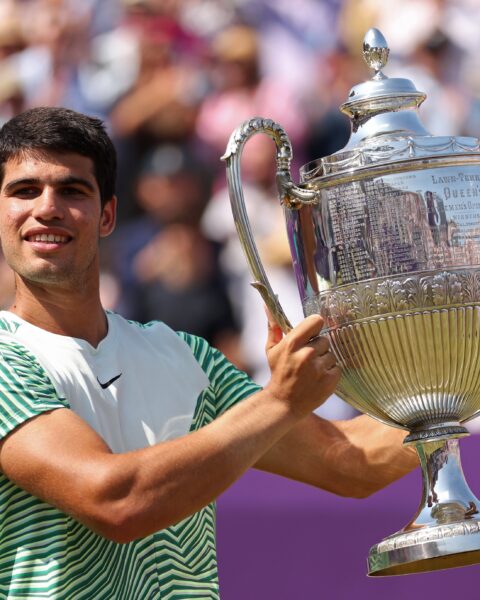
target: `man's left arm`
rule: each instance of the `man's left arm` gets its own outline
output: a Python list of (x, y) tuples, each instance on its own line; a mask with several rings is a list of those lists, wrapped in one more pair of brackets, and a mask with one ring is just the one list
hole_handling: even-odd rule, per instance
[(358, 498), (363, 498), (368, 496), (400, 478), (418, 466), (418, 457), (413, 447), (407, 447), (402, 444), (407, 432), (383, 424), (365, 415), (342, 421), (328, 421), (313, 414), (301, 422), (270, 449), (256, 464), (256, 468), (280, 475), (315, 486), (339, 495)]

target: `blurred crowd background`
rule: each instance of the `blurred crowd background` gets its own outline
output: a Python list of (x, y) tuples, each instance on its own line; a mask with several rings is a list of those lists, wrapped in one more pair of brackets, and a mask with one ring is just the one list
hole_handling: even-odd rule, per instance
[[(351, 86), (371, 77), (361, 58), (362, 37), (372, 25), (382, 30), (392, 50), (386, 75), (409, 77), (429, 97), (420, 113), (431, 133), (480, 135), (480, 8), (477, 0), (213, 0), (0, 0), (0, 124), (27, 108), (44, 105), (65, 106), (104, 119), (119, 154), (118, 198), (119, 210), (117, 231), (104, 245), (102, 295), (105, 306), (135, 320), (161, 319), (174, 328), (203, 336), (262, 384), (267, 376), (263, 350), (267, 326), (261, 299), (249, 285), (250, 278), (235, 231), (226, 190), (224, 166), (220, 160), (232, 130), (247, 118), (258, 115), (275, 119), (289, 132), (296, 158), (292, 173), (296, 181), (299, 165), (344, 147), (349, 135), (349, 123), (337, 108), (346, 99)], [(266, 136), (257, 136), (247, 144), (242, 165), (246, 199), (256, 239), (273, 286), (291, 320), (298, 323), (302, 315), (275, 188), (274, 145)], [(12, 275), (4, 263), (0, 263), (0, 306), (8, 307), (12, 292)], [(335, 397), (324, 409), (327, 416), (344, 417), (351, 410)]]

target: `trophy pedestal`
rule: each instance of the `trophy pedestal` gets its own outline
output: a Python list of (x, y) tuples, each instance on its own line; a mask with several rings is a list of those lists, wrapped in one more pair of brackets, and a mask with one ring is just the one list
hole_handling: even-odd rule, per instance
[[(379, 551), (379, 547), (385, 542), (395, 541), (395, 536), (387, 538), (371, 549), (368, 560), (368, 576), (386, 576), (411, 574), (471, 565), (480, 563), (480, 529), (478, 521), (472, 521), (476, 533), (467, 533), (460, 522), (449, 528), (441, 528), (440, 539), (433, 541), (418, 541), (417, 532), (411, 532), (410, 536), (406, 536), (402, 541), (411, 544), (401, 548)], [(433, 527), (424, 533), (437, 538), (437, 533)]]
[(371, 548), (368, 560), (369, 576), (386, 576), (431, 571), (480, 563), (480, 502), (474, 495), (466, 483), (461, 466), (458, 439), (448, 439), (416, 444), (423, 472), (423, 497), (418, 511), (414, 519), (400, 531), (386, 538)]

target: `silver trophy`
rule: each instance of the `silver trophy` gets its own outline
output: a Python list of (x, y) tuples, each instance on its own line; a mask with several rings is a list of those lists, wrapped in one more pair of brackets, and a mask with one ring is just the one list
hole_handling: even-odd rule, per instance
[(480, 412), (480, 147), (477, 138), (430, 136), (416, 114), (425, 97), (408, 79), (386, 77), (382, 72), (390, 53), (383, 35), (373, 28), (365, 36), (363, 51), (366, 62), (375, 72), (371, 80), (355, 86), (340, 109), (351, 118), (352, 134), (346, 147), (330, 156), (313, 161), (301, 168), (301, 184), (293, 184), (290, 173), (292, 150), (288, 136), (279, 124), (264, 118), (252, 118), (232, 133), (225, 156), (232, 209), (240, 238), (258, 290), (285, 332), (291, 327), (269, 283), (258, 254), (245, 209), (240, 172), (240, 159), (244, 144), (254, 133), (267, 133), (276, 144), (278, 192), (284, 209), (294, 271), (305, 315), (320, 313), (326, 321), (322, 334), (328, 337), (343, 373), (337, 394), (358, 410), (392, 426), (409, 431), (404, 443), (416, 445), (423, 474), (423, 496), (416, 516), (402, 529), (371, 547), (368, 560), (369, 575), (398, 575), (480, 563), (480, 503), (467, 485), (461, 467), (458, 438), (469, 434), (463, 424)]

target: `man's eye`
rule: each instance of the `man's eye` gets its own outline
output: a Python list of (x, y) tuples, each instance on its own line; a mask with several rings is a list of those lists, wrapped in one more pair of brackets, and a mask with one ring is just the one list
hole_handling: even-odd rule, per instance
[(37, 195), (39, 192), (38, 188), (32, 187), (23, 187), (16, 190), (15, 191), (15, 195), (18, 197), (29, 197)]
[(83, 190), (73, 187), (66, 187), (61, 189), (61, 194), (68, 196), (76, 195), (79, 196), (84, 195), (84, 194)]

